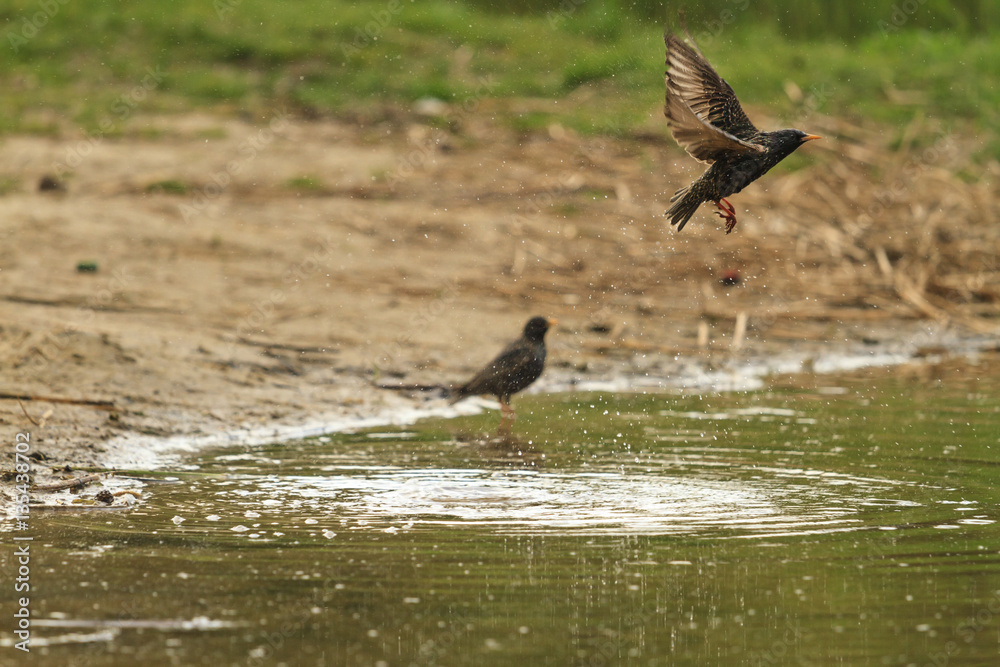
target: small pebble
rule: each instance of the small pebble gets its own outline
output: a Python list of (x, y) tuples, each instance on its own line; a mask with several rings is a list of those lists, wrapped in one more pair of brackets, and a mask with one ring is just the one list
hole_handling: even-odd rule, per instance
[(65, 185), (60, 180), (53, 176), (49, 175), (43, 175), (38, 182), (38, 192), (64, 192), (66, 189)]

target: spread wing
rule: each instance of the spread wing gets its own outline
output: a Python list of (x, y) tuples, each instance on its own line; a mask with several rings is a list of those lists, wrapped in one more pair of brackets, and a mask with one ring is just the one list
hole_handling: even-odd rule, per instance
[(668, 79), (672, 82), (675, 91), (700, 119), (741, 140), (750, 139), (759, 132), (746, 115), (730, 85), (719, 76), (696, 47), (688, 45), (676, 36), (669, 33), (666, 37), (669, 71)]
[(712, 68), (700, 54), (671, 33), (664, 36), (667, 49), (666, 101), (665, 113), (674, 138), (694, 157), (703, 162), (712, 162), (727, 154), (764, 152), (764, 148), (749, 141), (758, 131), (748, 119), (732, 89)]

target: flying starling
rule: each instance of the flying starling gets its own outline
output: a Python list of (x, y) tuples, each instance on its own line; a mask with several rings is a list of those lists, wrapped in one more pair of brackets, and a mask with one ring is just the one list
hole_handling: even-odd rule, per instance
[(556, 325), (556, 320), (533, 316), (525, 325), (522, 337), (510, 343), (500, 354), (469, 381), (453, 390), (451, 403), (454, 403), (470, 395), (491, 394), (499, 399), (502, 415), (500, 431), (517, 417), (509, 403), (512, 395), (531, 385), (543, 372), (546, 354), (544, 337), (550, 326)]
[(727, 234), (731, 232), (737, 223), (734, 206), (724, 198), (740, 192), (807, 141), (822, 138), (794, 129), (788, 129), (771, 132), (761, 132), (750, 122), (730, 85), (719, 76), (690, 39), (690, 46), (676, 36), (668, 33), (665, 37), (667, 66), (665, 115), (675, 140), (695, 159), (712, 166), (692, 184), (677, 191), (669, 200), (674, 203), (665, 213), (680, 232), (702, 202), (711, 201), (720, 209), (715, 213), (725, 220)]

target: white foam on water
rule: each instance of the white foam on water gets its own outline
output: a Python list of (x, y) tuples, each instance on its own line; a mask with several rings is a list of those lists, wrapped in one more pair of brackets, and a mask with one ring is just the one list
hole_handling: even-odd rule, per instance
[[(699, 361), (681, 360), (680, 368), (668, 376), (615, 372), (605, 377), (581, 379), (551, 371), (529, 389), (527, 393), (576, 391), (633, 392), (650, 389), (695, 392), (750, 391), (763, 388), (766, 376), (810, 371), (823, 374), (926, 361), (913, 358), (920, 346), (931, 344), (944, 346), (955, 354), (974, 356), (981, 348), (996, 343), (989, 336), (961, 340), (945, 331), (929, 330), (902, 343), (874, 348), (859, 345), (852, 348), (815, 351), (794, 351), (781, 355), (733, 358), (718, 370), (708, 370)], [(195, 436), (188, 435), (165, 437), (127, 435), (107, 442), (101, 464), (108, 468), (154, 469), (169, 465), (179, 466), (184, 456), (212, 447), (231, 445), (250, 446), (384, 426), (405, 426), (427, 418), (447, 418), (478, 414), (487, 409), (497, 409), (496, 401), (474, 397), (450, 406), (446, 400), (418, 403), (396, 396), (382, 396), (382, 405), (357, 408), (341, 408), (295, 424), (278, 423), (219, 430)]]
[(373, 530), (394, 527), (407, 530), (424, 525), (488, 525), (501, 532), (613, 534), (768, 536), (806, 531), (821, 532), (863, 528), (858, 513), (878, 495), (877, 505), (904, 507), (913, 504), (882, 497), (892, 481), (805, 470), (776, 470), (754, 479), (707, 479), (688, 469), (683, 475), (653, 475), (633, 471), (567, 472), (449, 468), (408, 469), (374, 465), (362, 470), (358, 466), (327, 476), (272, 476), (246, 479), (240, 489), (220, 490), (213, 495), (215, 503), (234, 504), (233, 514), (243, 506), (258, 506), (262, 498), (279, 500), (283, 517), (317, 516), (353, 529)]

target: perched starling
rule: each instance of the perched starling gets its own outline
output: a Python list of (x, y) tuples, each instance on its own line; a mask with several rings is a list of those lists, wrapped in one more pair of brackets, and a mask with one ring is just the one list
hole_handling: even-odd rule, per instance
[(491, 394), (499, 399), (502, 414), (500, 430), (515, 419), (515, 414), (510, 405), (511, 396), (531, 385), (543, 372), (546, 354), (544, 337), (550, 326), (556, 325), (556, 320), (533, 316), (525, 325), (522, 337), (512, 342), (492, 361), (466, 383), (454, 389), (452, 393), (452, 404), (470, 395)]
[(711, 201), (721, 210), (715, 212), (726, 221), (726, 233), (731, 232), (737, 223), (734, 206), (724, 198), (741, 191), (749, 184), (763, 175), (805, 142), (821, 138), (795, 129), (788, 129), (771, 132), (761, 132), (750, 122), (730, 85), (717, 74), (691, 40), (690, 46), (676, 36), (668, 33), (665, 37), (667, 53), (666, 94), (665, 115), (675, 140), (694, 158), (711, 166), (698, 180), (676, 192), (669, 200), (674, 204), (665, 213), (680, 232), (702, 202)]

